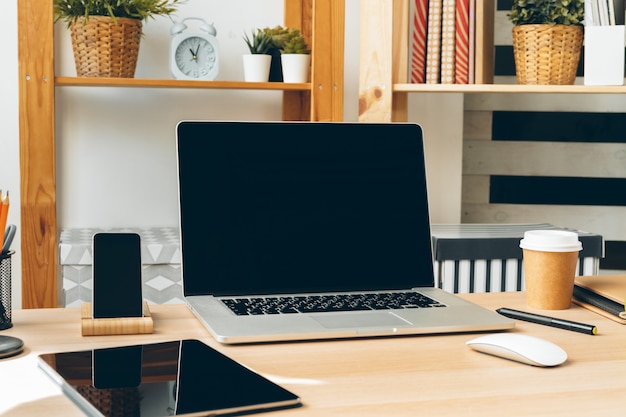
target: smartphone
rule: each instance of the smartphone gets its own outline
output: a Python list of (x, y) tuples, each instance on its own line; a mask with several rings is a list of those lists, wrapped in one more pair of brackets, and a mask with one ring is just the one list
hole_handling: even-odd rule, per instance
[(140, 236), (135, 233), (96, 233), (93, 237), (93, 289), (92, 298), (93, 318), (143, 317), (143, 308), (141, 274), (141, 255)]

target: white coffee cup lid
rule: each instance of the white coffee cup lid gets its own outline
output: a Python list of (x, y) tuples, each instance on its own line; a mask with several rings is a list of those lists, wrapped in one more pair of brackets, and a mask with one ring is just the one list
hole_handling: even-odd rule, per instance
[(577, 233), (569, 231), (557, 230), (533, 230), (524, 232), (524, 237), (520, 242), (520, 247), (524, 249), (551, 252), (570, 252), (582, 250), (582, 243), (579, 241)]

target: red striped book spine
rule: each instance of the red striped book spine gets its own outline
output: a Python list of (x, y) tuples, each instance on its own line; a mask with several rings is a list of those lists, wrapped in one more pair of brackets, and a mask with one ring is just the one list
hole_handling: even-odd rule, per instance
[(456, 0), (456, 24), (455, 63), (455, 84), (469, 84), (469, 0)]
[(475, 84), (475, 34), (476, 12), (476, 0), (469, 0), (469, 48), (468, 46), (469, 54), (469, 75), (468, 73), (469, 84)]
[(426, 51), (427, 18), (428, 8), (428, 0), (414, 0), (412, 37), (411, 60), (410, 83), (425, 83)]

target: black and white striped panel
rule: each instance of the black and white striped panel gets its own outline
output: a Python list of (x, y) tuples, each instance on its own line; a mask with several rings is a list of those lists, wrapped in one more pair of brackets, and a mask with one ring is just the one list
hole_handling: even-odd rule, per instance
[[(600, 234), (610, 241), (626, 242), (626, 94), (509, 94), (486, 93), (482, 94), (464, 94), (464, 123), (462, 223), (509, 223), (546, 222)], [(515, 84), (511, 29), (512, 25), (507, 17), (513, 0), (497, 0), (495, 18), (495, 71), (494, 82), (500, 84)], [(582, 84), (582, 55), (576, 84)]]
[[(437, 287), (452, 293), (512, 292), (525, 290), (523, 263), (522, 259), (484, 259), (468, 260), (447, 260), (435, 262), (435, 275)], [(592, 275), (597, 274), (600, 259), (593, 257), (580, 258), (577, 264), (577, 275)]]

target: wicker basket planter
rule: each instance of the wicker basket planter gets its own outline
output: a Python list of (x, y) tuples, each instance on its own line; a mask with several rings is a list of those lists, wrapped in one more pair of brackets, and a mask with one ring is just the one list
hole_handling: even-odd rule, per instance
[(142, 21), (137, 19), (123, 18), (113, 19), (107, 16), (90, 16), (88, 20), (80, 19), (70, 25), (71, 37), (77, 76), (82, 77), (115, 77), (130, 78), (134, 77), (142, 32)]
[(529, 24), (513, 26), (513, 44), (517, 79), (519, 84), (564, 85), (574, 84), (583, 41), (583, 27), (574, 25)]

